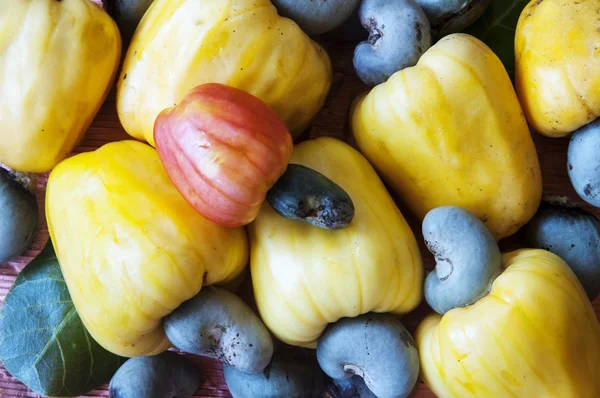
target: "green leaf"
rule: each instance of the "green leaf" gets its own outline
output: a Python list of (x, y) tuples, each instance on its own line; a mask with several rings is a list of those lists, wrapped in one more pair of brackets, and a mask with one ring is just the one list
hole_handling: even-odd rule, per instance
[(503, 63), (509, 75), (512, 79), (514, 75), (514, 48), (515, 32), (518, 20), (522, 11), (530, 0), (491, 0), (489, 7), (483, 15), (472, 25), (463, 32), (473, 35), (478, 38), (488, 45)]
[(88, 392), (109, 380), (123, 361), (123, 359), (103, 349), (89, 334), (77, 313), (70, 296), (50, 240), (43, 251), (20, 273), (8, 294), (0, 312), (0, 359), (8, 371), (34, 392), (49, 396), (77, 396)]

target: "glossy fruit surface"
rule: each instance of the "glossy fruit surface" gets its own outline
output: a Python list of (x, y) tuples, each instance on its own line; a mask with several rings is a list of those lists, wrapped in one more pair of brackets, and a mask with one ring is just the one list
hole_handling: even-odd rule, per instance
[(46, 172), (67, 156), (79, 142), (106, 98), (117, 70), (121, 49), (121, 40), (117, 26), (110, 16), (100, 7), (88, 0), (21, 0), (17, 1), (1, 1), (0, 7), (0, 162), (20, 171), (35, 172)]
[(153, 146), (153, 125), (158, 113), (179, 103), (191, 89), (204, 83), (221, 83), (241, 89), (258, 97), (275, 111), (294, 135), (300, 134), (323, 105), (331, 84), (332, 74), (329, 57), (321, 47), (310, 39), (292, 20), (279, 16), (276, 9), (269, 0), (155, 0), (146, 13), (128, 50), (117, 86), (117, 109), (121, 123), (127, 132), (135, 138), (145, 140)]
[(437, 397), (545, 397), (568, 398), (595, 397), (600, 395), (600, 326), (585, 292), (575, 276), (564, 261), (550, 252), (534, 249), (524, 249), (503, 255), (504, 271), (495, 281), (489, 294), (473, 305), (465, 308), (456, 308), (443, 315), (431, 315), (422, 322), (415, 334), (421, 362), (421, 376)]
[(314, 169), (337, 184), (352, 197), (355, 208), (354, 218), (346, 229), (328, 230), (282, 218), (265, 203), (255, 221), (248, 226), (251, 248), (251, 270), (254, 292), (260, 314), (264, 322), (277, 338), (291, 345), (315, 347), (316, 341), (328, 324), (344, 317), (352, 317), (369, 312), (392, 312), (398, 314), (408, 313), (418, 305), (422, 298), (423, 270), (421, 256), (414, 235), (371, 165), (360, 153), (344, 142), (331, 138), (319, 138), (296, 145), (290, 162)]
[(351, 115), (352, 129), (359, 148), (415, 213), (422, 219), (432, 208), (444, 206), (457, 206), (476, 214), (488, 227), (497, 239), (513, 234), (535, 214), (541, 200), (542, 186), (540, 165), (532, 138), (511, 82), (501, 62), (485, 44), (470, 35), (454, 34), (444, 38), (423, 55), (416, 66), (398, 72), (389, 80), (358, 100)]
[(522, 12), (517, 27), (515, 40), (516, 68), (516, 87), (527, 118), (533, 129), (541, 134), (552, 137), (562, 137), (596, 119), (600, 113), (600, 75), (597, 71), (600, 67), (600, 51), (598, 45), (600, 41), (600, 3), (596, 0), (532, 0)]
[(168, 175), (182, 195), (201, 215), (222, 226), (235, 227), (246, 225), (254, 219), (265, 199), (266, 193), (285, 171), (292, 151), (292, 136), (274, 111), (257, 98), (241, 90), (219, 84), (209, 83), (197, 87), (190, 91), (178, 105), (162, 112), (156, 120), (154, 128), (155, 146)]
[(173, 186), (163, 168), (156, 151), (148, 145), (134, 141), (122, 141), (107, 144), (93, 152), (80, 154), (61, 162), (50, 175), (46, 195), (46, 213), (49, 229), (64, 276), (75, 306), (86, 327), (95, 340), (108, 350), (122, 356), (152, 355), (166, 350), (170, 344), (163, 331), (162, 318), (199, 292), (202, 286), (234, 279), (244, 268), (247, 258), (247, 243), (244, 229), (220, 227), (197, 214)]

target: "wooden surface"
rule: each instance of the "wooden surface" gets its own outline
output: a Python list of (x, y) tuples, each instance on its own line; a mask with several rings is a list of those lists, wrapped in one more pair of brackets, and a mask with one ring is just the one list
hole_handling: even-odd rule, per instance
[[(366, 88), (353, 73), (352, 61), (353, 44), (326, 40), (323, 44), (331, 56), (334, 74), (332, 88), (326, 104), (314, 121), (310, 129), (304, 134), (303, 139), (324, 135), (338, 137), (351, 142), (348, 121), (348, 110), (353, 99)], [(573, 204), (579, 205), (600, 218), (600, 210), (583, 204), (569, 183), (566, 168), (566, 153), (569, 139), (548, 139), (534, 134), (543, 173), (545, 196), (551, 199), (566, 199)], [(75, 153), (90, 151), (108, 142), (126, 139), (132, 139), (123, 130), (117, 118), (113, 91), (99, 112), (81, 144), (76, 148)], [(44, 197), (47, 175), (39, 175), (37, 183), (37, 196), (40, 207), (40, 224), (35, 243), (24, 255), (7, 264), (0, 265), (0, 301), (3, 301), (17, 274), (43, 247), (48, 237), (44, 211)], [(230, 397), (223, 379), (220, 364), (209, 359), (195, 357), (194, 359), (200, 366), (201, 387), (196, 394), (200, 397)], [(4, 370), (0, 367), (0, 397), (37, 397)], [(433, 259), (422, 242), (419, 223), (399, 201), (400, 208), (418, 238), (428, 273), (433, 267)], [(409, 330), (414, 331), (419, 321), (430, 311), (426, 305), (421, 305), (418, 309), (404, 319)], [(502, 248), (506, 250), (521, 247), (519, 233), (501, 243)], [(431, 398), (436, 396), (420, 383), (416, 398)], [(240, 288), (238, 292), (243, 298), (252, 298), (248, 279)], [(89, 397), (108, 396), (107, 386), (91, 392)], [(596, 314), (600, 319), (600, 298), (593, 303)]]

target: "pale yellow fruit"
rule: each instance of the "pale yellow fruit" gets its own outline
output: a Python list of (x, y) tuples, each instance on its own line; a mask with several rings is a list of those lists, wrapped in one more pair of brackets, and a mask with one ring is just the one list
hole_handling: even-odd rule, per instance
[(515, 46), (516, 63), (515, 76), (517, 91), (528, 121), (537, 132), (550, 137), (561, 137), (566, 135), (596, 119), (600, 114), (600, 0), (532, 0), (521, 14), (516, 31)]
[(343, 317), (352, 317), (372, 311), (405, 314), (414, 309), (422, 300), (423, 267), (420, 252), (413, 233), (372, 167), (360, 153), (341, 141), (331, 138), (319, 138), (299, 144), (295, 148), (290, 163), (300, 164), (318, 171), (342, 187), (350, 195), (355, 207), (355, 215), (350, 225), (342, 230), (326, 230), (307, 224), (289, 220), (278, 215), (265, 203), (255, 221), (248, 226), (251, 246), (251, 271), (256, 301), (263, 321), (278, 338), (292, 345), (313, 347), (327, 325)]
[(399, 71), (358, 101), (351, 116), (353, 133), (359, 148), (416, 215), (422, 218), (432, 209), (443, 206), (458, 206), (470, 211), (484, 221), (497, 239), (512, 235), (535, 214), (541, 200), (542, 186), (540, 166), (535, 147), (516, 95), (506, 71), (497, 56), (480, 40), (466, 34), (453, 34), (442, 39), (422, 56), (416, 66)]
[(121, 49), (121, 40), (118, 28), (110, 16), (97, 5), (88, 0), (2, 0), (0, 4), (0, 161), (17, 170), (31, 172), (46, 172), (67, 156), (82, 138), (108, 93), (117, 70)]
[(425, 319), (416, 331), (416, 339), (421, 361), (421, 376), (439, 398), (467, 398), (471, 397), (518, 398), (544, 397), (565, 398), (597, 398), (600, 394), (600, 327), (587, 296), (573, 272), (558, 256), (543, 250), (524, 249), (503, 255), (504, 272), (495, 280), (489, 294), (470, 307), (452, 309), (443, 316), (435, 314)]
[(51, 173), (48, 184), (46, 210), (50, 234), (70, 293), (79, 315), (93, 338), (107, 350), (122, 356), (135, 356), (156, 354), (167, 349), (169, 344), (162, 327), (162, 318), (199, 292), (202, 286), (232, 280), (242, 271), (247, 261), (247, 238), (243, 228), (223, 228), (204, 219), (186, 202), (170, 181), (154, 149), (140, 142), (124, 141), (107, 144), (94, 152), (80, 154), (61, 162)]
[(330, 60), (324, 50), (307, 36), (293, 21), (279, 16), (276, 9), (269, 0), (155, 0), (140, 23), (129, 48), (118, 83), (118, 113), (125, 130), (134, 137), (153, 143), (153, 125), (159, 112), (178, 103), (193, 88), (201, 84), (211, 82), (227, 84), (255, 95), (276, 111), (294, 135), (301, 132), (320, 109), (330, 88), (332, 75)]

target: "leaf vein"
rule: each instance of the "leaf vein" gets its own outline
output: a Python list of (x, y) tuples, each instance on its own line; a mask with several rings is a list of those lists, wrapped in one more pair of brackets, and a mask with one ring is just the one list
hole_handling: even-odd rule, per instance
[[(513, 1), (512, 4), (505, 8), (504, 12), (496, 18), (492, 19), (492, 22), (483, 30), (479, 36), (480, 39), (486, 38), (489, 33), (496, 27), (500, 25), (505, 18), (522, 2), (519, 1)], [(511, 27), (511, 31), (513, 30)]]
[[(34, 367), (36, 367), (41, 359), (46, 353), (54, 341), (58, 341), (57, 338), (58, 333), (60, 333), (65, 326), (70, 322), (73, 317), (77, 315), (75, 308), (76, 307), (72, 307), (61, 322), (56, 328), (53, 334), (48, 340), (36, 360), (33, 364)], [(51, 328), (41, 328), (44, 329), (53, 329)]]
[(87, 330), (84, 330), (84, 335), (86, 339), (87, 344), (90, 355), (90, 360), (89, 369), (90, 369), (88, 378), (85, 384), (87, 386), (91, 379), (93, 375), (93, 367), (94, 361), (93, 352), (89, 338), (89, 334), (88, 334)]

